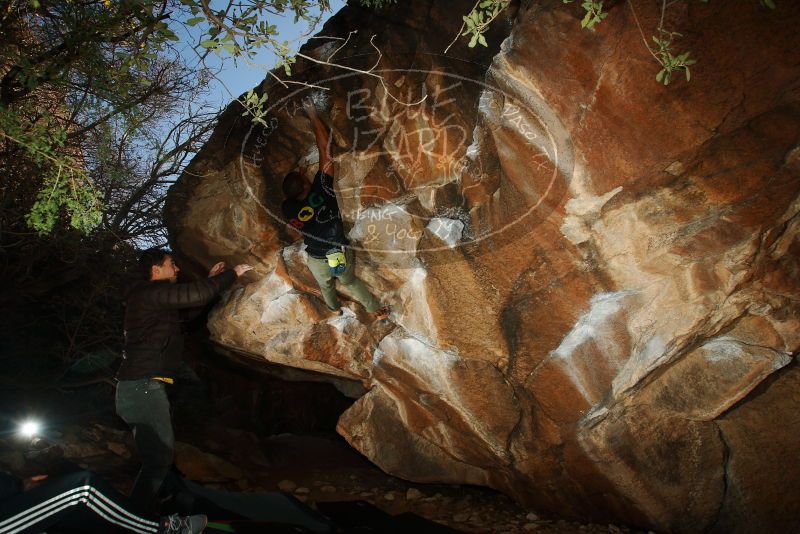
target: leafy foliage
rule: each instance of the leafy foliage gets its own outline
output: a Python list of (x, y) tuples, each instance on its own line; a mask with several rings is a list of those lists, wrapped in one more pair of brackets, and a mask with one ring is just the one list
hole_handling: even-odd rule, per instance
[[(330, 10), (329, 0), (293, 0), (289, 2), (282, 0), (250, 0), (230, 2), (222, 9), (212, 8), (207, 0), (180, 0), (182, 5), (191, 13), (191, 17), (185, 23), (190, 26), (198, 26), (203, 29), (204, 33), (199, 46), (221, 55), (226, 54), (234, 58), (243, 57), (252, 58), (260, 50), (264, 48), (272, 50), (280, 59), (278, 66), (283, 66), (288, 77), (291, 73), (290, 65), (294, 60), (290, 51), (288, 42), (278, 40), (278, 30), (276, 25), (268, 22), (272, 16), (287, 14), (292, 15), (295, 22), (302, 20), (310, 22), (313, 27), (323, 13)], [(319, 9), (321, 15), (313, 16), (313, 9)]]
[(252, 121), (265, 127), (269, 127), (265, 119), (267, 114), (264, 106), (267, 100), (267, 94), (258, 95), (255, 91), (251, 89), (245, 95), (244, 99), (239, 101), (245, 109), (241, 116), (250, 116)]
[(506, 7), (510, 4), (510, 0), (482, 0), (474, 7), (470, 13), (462, 17), (464, 23), (462, 27), (463, 31), (462, 36), (471, 36), (468, 45), (471, 49), (478, 44), (488, 46), (484, 34), (488, 29), (489, 26)]
[(164, 59), (167, 44), (178, 40), (165, 21), (168, 17), (166, 2), (99, 2), (77, 3), (69, 1), (35, 2), (12, 0), (4, 2), (0, 26), (0, 64), (7, 65), (0, 80), (0, 134), (23, 147), (39, 178), (40, 190), (26, 219), (30, 227), (41, 233), (52, 232), (64, 212), (68, 224), (86, 234), (99, 223), (104, 203), (86, 166), (85, 155), (85, 136), (97, 126), (117, 115), (133, 116), (142, 111), (143, 104), (170, 90), (160, 83), (173, 68), (174, 60)]
[[(581, 5), (585, 11), (585, 15), (581, 21), (581, 27), (584, 28), (591, 29), (597, 24), (607, 17), (607, 13), (603, 11), (603, 1), (591, 0), (584, 0)], [(574, 2), (572, 0), (562, 0), (565, 4)]]
[(34, 123), (27, 120), (10, 110), (0, 117), (0, 132), (4, 137), (17, 143), (26, 149), (28, 157), (40, 169), (42, 180), (42, 188), (27, 218), (28, 225), (40, 233), (49, 233), (54, 227), (61, 209), (65, 210), (73, 227), (87, 233), (98, 223), (101, 214), (99, 194), (79, 161), (70, 154), (60, 154), (59, 150), (63, 148), (68, 134), (52, 116), (46, 114)]
[(121, 354), (121, 290), (127, 277), (126, 266), (135, 259), (137, 246), (164, 245), (167, 239), (161, 215), (166, 190), (206, 139), (216, 121), (217, 109), (202, 104), (209, 77), (204, 69), (185, 64), (174, 46), (176, 35), (167, 25), (168, 3), (158, 3), (58, 0), (34, 5), (25, 0), (4, 1), (0, 14), (0, 129), (0, 299), (0, 309), (14, 312), (3, 317), (1, 337), (43, 340), (42, 355), (70, 363), (94, 354)]
[[(664, 29), (664, 13), (669, 6), (673, 4), (678, 0), (661, 0), (662, 17), (656, 30), (658, 35), (652, 37), (655, 47), (646, 46), (661, 67), (656, 76), (656, 81), (668, 86), (675, 71), (683, 71), (688, 82), (691, 78), (689, 66), (696, 63), (695, 59), (689, 57), (692, 52), (688, 51), (678, 54), (673, 52), (673, 41), (682, 35), (680, 33)], [(467, 46), (471, 48), (479, 44), (487, 46), (484, 34), (489, 26), (505, 8), (511, 3), (505, 0), (479, 0), (471, 12), (463, 18), (464, 23), (460, 31), (460, 36), (471, 36)], [(608, 13), (604, 11), (604, 0), (582, 0), (581, 5), (585, 13), (580, 23), (581, 27), (587, 29), (592, 29), (607, 17)], [(777, 9), (774, 0), (759, 0), (760, 4), (772, 10)], [(571, 4), (575, 0), (561, 0), (565, 4)], [(634, 4), (628, 2), (632, 10)], [(710, 0), (700, 0), (705, 3)]]
[(98, 193), (92, 183), (85, 180), (86, 174), (60, 165), (46, 169), (44, 173), (43, 186), (26, 220), (29, 226), (41, 233), (50, 233), (55, 226), (62, 206), (69, 216), (70, 226), (86, 234), (98, 225), (102, 214), (99, 205)]
[[(330, 6), (328, 0), (246, 0), (212, 5), (206, 0), (0, 0), (0, 101), (0, 136), (25, 148), (28, 156), (36, 166), (41, 190), (32, 203), (28, 222), (37, 232), (53, 232), (61, 214), (85, 234), (97, 224), (106, 202), (92, 182), (96, 179), (83, 162), (86, 135), (119, 116), (133, 123), (159, 109), (163, 100), (176, 92), (188, 78), (202, 76), (202, 61), (209, 52), (232, 58), (251, 57), (260, 49), (267, 48), (276, 53), (287, 77), (295, 60), (290, 43), (277, 39), (277, 26), (269, 22), (272, 17), (286, 14), (308, 22), (311, 29)], [(201, 63), (189, 69), (184, 63), (177, 32), (183, 27), (191, 35), (202, 35), (194, 46)], [(380, 7), (392, 1), (363, 1), (367, 6)]]
[(681, 37), (680, 33), (660, 30), (660, 38), (653, 36), (652, 38), (656, 45), (654, 52), (663, 68), (656, 75), (656, 80), (667, 86), (670, 82), (673, 71), (683, 70), (687, 81), (690, 81), (690, 73), (689, 66), (695, 63), (695, 60), (689, 58), (690, 52), (684, 52), (675, 56), (672, 51), (672, 42), (675, 37)]

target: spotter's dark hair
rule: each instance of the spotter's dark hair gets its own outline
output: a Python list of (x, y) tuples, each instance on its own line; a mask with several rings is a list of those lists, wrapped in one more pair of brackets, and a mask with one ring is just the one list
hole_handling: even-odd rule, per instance
[(152, 275), (152, 266), (162, 266), (167, 256), (171, 256), (172, 252), (168, 249), (156, 248), (145, 249), (140, 255), (138, 262), (138, 271), (145, 280), (150, 280)]

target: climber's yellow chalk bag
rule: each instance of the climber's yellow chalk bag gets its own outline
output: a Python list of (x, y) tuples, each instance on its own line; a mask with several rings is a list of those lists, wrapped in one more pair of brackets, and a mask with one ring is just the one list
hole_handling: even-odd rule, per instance
[(346, 270), (346, 260), (343, 247), (340, 248), (332, 249), (327, 252), (326, 256), (329, 268), (332, 275), (340, 275)]

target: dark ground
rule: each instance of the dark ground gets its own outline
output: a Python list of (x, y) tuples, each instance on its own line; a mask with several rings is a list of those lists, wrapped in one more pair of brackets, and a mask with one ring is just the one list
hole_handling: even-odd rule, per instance
[[(239, 491), (285, 491), (313, 506), (316, 502), (365, 500), (393, 515), (409, 511), (464, 532), (516, 533), (521, 532), (565, 533), (602, 533), (637, 532), (621, 526), (586, 524), (562, 521), (534, 510), (525, 510), (500, 493), (480, 487), (412, 483), (387, 475), (364, 458), (333, 431), (339, 415), (353, 402), (327, 383), (287, 382), (235, 367), (195, 345), (195, 366), (204, 385), (176, 392), (173, 417), (176, 433), (176, 465), (189, 478), (220, 489)], [(132, 438), (125, 424), (113, 412), (113, 385), (102, 381), (87, 387), (54, 389), (19, 388), (5, 384), (0, 391), (0, 401), (5, 419), (0, 437), (0, 468), (22, 475), (56, 471), (63, 458), (101, 474), (121, 491), (128, 492), (138, 468)], [(15, 423), (27, 417), (35, 417), (45, 423), (47, 440), (33, 446), (15, 433)]]

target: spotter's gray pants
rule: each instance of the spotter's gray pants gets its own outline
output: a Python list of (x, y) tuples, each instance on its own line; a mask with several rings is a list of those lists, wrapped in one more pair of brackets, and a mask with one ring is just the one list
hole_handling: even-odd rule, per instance
[(170, 405), (167, 395), (165, 382), (153, 379), (141, 379), (135, 380), (119, 381), (116, 392), (116, 413), (131, 426), (138, 454), (142, 465), (130, 495), (131, 502), (143, 513), (157, 513), (155, 500), (161, 486), (173, 462), (174, 437), (170, 414)]

